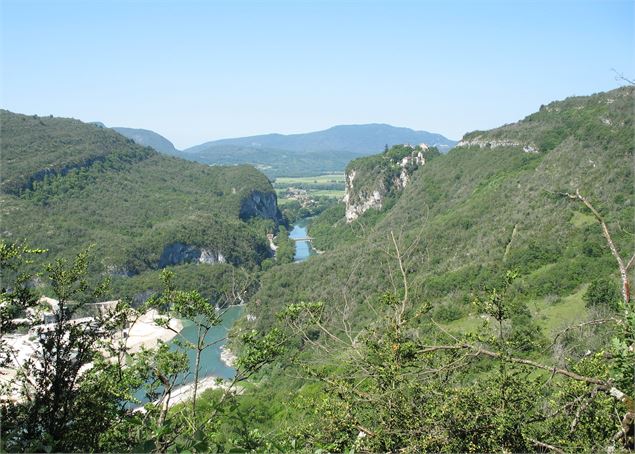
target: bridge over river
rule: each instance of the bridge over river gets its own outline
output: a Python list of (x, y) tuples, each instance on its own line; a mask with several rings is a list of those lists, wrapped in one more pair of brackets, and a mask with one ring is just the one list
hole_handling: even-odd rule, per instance
[(304, 236), (300, 237), (291, 237), (289, 238), (297, 242), (300, 241), (309, 241), (309, 242), (313, 240), (313, 238), (308, 236)]
[(303, 219), (293, 225), (293, 229), (289, 233), (289, 238), (295, 241), (296, 248), (294, 260), (296, 262), (302, 262), (315, 253), (312, 247), (312, 242), (313, 238), (308, 235), (307, 228), (307, 219)]

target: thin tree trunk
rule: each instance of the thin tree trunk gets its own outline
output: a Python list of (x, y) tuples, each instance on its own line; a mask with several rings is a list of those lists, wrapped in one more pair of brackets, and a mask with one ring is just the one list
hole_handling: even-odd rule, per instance
[[(169, 404), (171, 396), (172, 386), (170, 382), (167, 377), (157, 370), (155, 370), (157, 376), (161, 382), (164, 387), (164, 393), (162, 399), (162, 403), (157, 424), (159, 428), (162, 428), (165, 422), (169, 408)], [(155, 445), (158, 452), (166, 452), (166, 447), (164, 446), (163, 435), (157, 438)]]
[(196, 404), (198, 384), (199, 379), (200, 365), (200, 361), (203, 345), (203, 339), (201, 339), (202, 326), (199, 325), (198, 331), (197, 342), (197, 347), (195, 369), (195, 373), (193, 390), (192, 407), (192, 412), (194, 420), (196, 417)]
[(592, 213), (597, 220), (601, 225), (603, 235), (607, 242), (611, 252), (618, 264), (622, 285), (622, 297), (625, 304), (629, 303), (631, 298), (630, 291), (630, 287), (628, 275), (628, 269), (634, 264), (635, 254), (625, 266), (624, 261), (618, 252), (609, 232), (608, 228), (603, 218), (597, 210), (592, 205), (589, 200), (580, 194), (579, 189), (576, 189), (576, 194), (566, 194), (569, 198), (581, 201)]
[(196, 416), (196, 404), (198, 384), (199, 376), (200, 362), (201, 350), (197, 348), (196, 359), (195, 376), (194, 383), (192, 403), (192, 412), (195, 419)]

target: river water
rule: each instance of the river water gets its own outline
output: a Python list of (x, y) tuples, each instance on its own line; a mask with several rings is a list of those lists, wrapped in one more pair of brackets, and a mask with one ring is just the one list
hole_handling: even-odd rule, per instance
[[(239, 306), (233, 306), (223, 310), (222, 323), (210, 329), (205, 339), (209, 343), (221, 340), (214, 345), (204, 350), (201, 355), (199, 379), (211, 376), (227, 379), (233, 378), (235, 374), (235, 369), (224, 363), (221, 359), (221, 347), (225, 345), (227, 341), (226, 337), (229, 331), (232, 326), (242, 313), (243, 308)], [(178, 340), (184, 338), (191, 342), (196, 343), (197, 335), (196, 325), (190, 322), (184, 321), (184, 327), (181, 331), (181, 335), (177, 335), (169, 344), (172, 350), (183, 350), (178, 344)], [(196, 363), (196, 350), (187, 348), (186, 351), (188, 357), (189, 367), (189, 371), (179, 376), (175, 382), (177, 387), (189, 384), (194, 381), (194, 374)], [(142, 404), (148, 401), (143, 391), (140, 390), (135, 396)]]
[[(204, 350), (201, 355), (201, 369), (199, 373), (200, 379), (211, 375), (229, 380), (235, 376), (235, 370), (231, 367), (225, 364), (221, 359), (221, 347), (226, 344), (226, 338), (218, 343)], [(229, 330), (242, 313), (242, 307), (238, 306), (233, 306), (223, 311), (222, 323), (210, 329), (205, 339), (209, 343), (217, 341), (226, 337)], [(187, 350), (190, 374), (180, 377), (184, 383), (189, 383), (193, 381), (193, 372), (195, 369), (196, 351), (192, 349)], [(191, 342), (196, 343), (197, 335), (195, 324), (184, 322), (184, 327), (180, 334)], [(170, 342), (173, 348), (177, 348), (176, 341), (182, 337), (178, 336)]]
[[(227, 334), (235, 322), (240, 317), (243, 308), (239, 306), (233, 306), (224, 311), (221, 324), (211, 329), (206, 336), (206, 342), (214, 342), (220, 339), (225, 339), (203, 351), (201, 357), (201, 368), (199, 374), (199, 379), (211, 376), (227, 379), (233, 378), (236, 371), (221, 360), (221, 347), (225, 345)], [(196, 363), (196, 351), (192, 349), (187, 349), (189, 364), (189, 371), (177, 378), (177, 386), (186, 385), (193, 382)], [(178, 340), (184, 337), (191, 342), (196, 343), (197, 334), (195, 324), (184, 322), (184, 327), (180, 336), (176, 336), (169, 344), (173, 350), (179, 349)], [(309, 241), (296, 241), (294, 261), (301, 262), (306, 260), (315, 253)], [(304, 238), (308, 236), (307, 231), (308, 219), (303, 219), (294, 224), (290, 234), (290, 238)], [(147, 402), (141, 392), (135, 396), (143, 402)]]
[[(295, 251), (294, 262), (301, 262), (306, 260), (315, 253), (312, 247), (310, 242), (305, 240), (301, 241), (295, 241)], [(304, 238), (308, 236), (307, 229), (308, 223), (308, 219), (303, 219), (294, 224), (289, 236), (291, 238)]]

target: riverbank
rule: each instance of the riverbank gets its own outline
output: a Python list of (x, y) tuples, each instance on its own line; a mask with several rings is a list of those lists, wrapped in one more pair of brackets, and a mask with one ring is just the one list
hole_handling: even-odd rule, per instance
[(220, 358), (223, 363), (229, 367), (233, 368), (236, 363), (237, 359), (236, 355), (225, 345), (224, 345), (220, 347)]
[[(169, 329), (157, 324), (157, 320), (166, 318), (155, 310), (151, 310), (139, 317), (133, 325), (116, 336), (113, 342), (124, 342), (129, 352), (134, 353), (139, 351), (143, 348), (150, 349), (155, 348), (160, 341), (169, 342), (185, 327), (180, 319), (170, 319), (168, 324)], [(14, 350), (13, 360), (8, 367), (0, 368), (0, 384), (6, 393), (0, 396), (0, 400), (9, 400), (16, 401), (20, 399), (21, 389), (14, 383), (18, 370), (23, 368), (25, 363), (34, 358), (41, 347), (36, 334), (39, 329), (48, 325), (35, 325), (29, 334), (19, 335), (3, 336), (9, 347)], [(83, 371), (90, 369), (93, 363), (88, 363), (83, 367)], [(93, 320), (87, 317), (86, 321)]]
[[(199, 380), (197, 391), (197, 396), (199, 396), (205, 391), (212, 389), (221, 389), (227, 391), (230, 387), (230, 381), (223, 381), (217, 377), (210, 376)], [(190, 383), (179, 387), (173, 390), (171, 397), (169, 406), (171, 407), (175, 405), (189, 401), (193, 398), (194, 384)], [(240, 394), (244, 391), (242, 387), (235, 386), (233, 391), (237, 394)]]
[(170, 329), (158, 325), (156, 320), (165, 319), (165, 316), (161, 315), (155, 310), (151, 310), (140, 316), (128, 331), (126, 341), (126, 345), (130, 353), (139, 352), (142, 348), (151, 349), (157, 346), (159, 341), (168, 342), (174, 338), (183, 328), (183, 322), (178, 319), (170, 319), (168, 325)]
[[(175, 406), (192, 400), (194, 391), (194, 383), (190, 383), (174, 388), (171, 394), (168, 408), (171, 408)], [(213, 376), (209, 376), (199, 380), (197, 390), (197, 396), (200, 396), (204, 392), (211, 389), (220, 389), (226, 391), (230, 390), (230, 381), (221, 379)], [(236, 394), (241, 394), (245, 391), (243, 387), (235, 385), (232, 392)], [(146, 410), (142, 404), (131, 411), (136, 412), (145, 413)], [(156, 405), (161, 404), (161, 400), (157, 400), (152, 403)]]

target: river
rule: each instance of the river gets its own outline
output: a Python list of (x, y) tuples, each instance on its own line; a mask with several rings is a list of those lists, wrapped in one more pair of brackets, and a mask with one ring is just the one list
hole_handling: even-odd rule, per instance
[[(225, 379), (232, 379), (236, 371), (224, 363), (221, 359), (221, 347), (227, 342), (223, 341), (207, 349), (202, 353), (200, 377), (213, 376), (219, 377)], [(226, 336), (229, 330), (242, 313), (242, 307), (234, 306), (226, 310), (223, 316), (222, 324), (213, 328), (207, 335), (206, 340), (211, 342)], [(297, 241), (295, 254), (294, 258), (295, 262), (302, 262), (315, 253), (309, 241)], [(290, 238), (303, 238), (307, 237), (307, 231), (308, 219), (303, 219), (295, 223), (290, 233)], [(194, 324), (185, 325), (181, 333), (188, 341), (196, 342), (196, 329)], [(195, 350), (188, 350), (188, 354), (190, 366), (190, 371), (194, 371), (195, 365)], [(184, 384), (189, 383), (194, 380), (191, 372), (188, 376), (179, 377)], [(182, 336), (177, 336), (171, 343), (177, 349), (175, 342)]]
[[(221, 359), (221, 347), (226, 344), (226, 339), (202, 351), (201, 357), (201, 364), (200, 377), (202, 378), (211, 375), (225, 379), (230, 379), (234, 377), (235, 371), (233, 368), (225, 364)], [(242, 313), (242, 307), (238, 306), (232, 306), (224, 311), (221, 324), (214, 327), (209, 331), (206, 337), (206, 342), (213, 342), (226, 337), (228, 332)], [(195, 343), (197, 338), (196, 325), (184, 321), (184, 327), (181, 332), (181, 336), (177, 336), (170, 342), (173, 348), (177, 348), (176, 342), (183, 337), (189, 341)], [(185, 383), (193, 382), (193, 373), (195, 369), (196, 351), (193, 349), (187, 349), (190, 372), (187, 376), (179, 377)]]
[[(211, 376), (227, 379), (233, 378), (236, 370), (224, 363), (221, 358), (221, 349), (226, 343), (226, 339), (202, 351), (201, 359), (201, 369), (199, 375), (199, 379)], [(225, 337), (233, 325), (240, 316), (243, 308), (239, 306), (233, 306), (224, 311), (222, 323), (209, 331), (206, 337), (206, 342), (212, 342)], [(189, 364), (189, 372), (180, 375), (176, 382), (178, 386), (187, 385), (193, 382), (196, 362), (196, 351), (192, 349), (187, 349)], [(307, 260), (310, 256), (315, 254), (310, 242), (306, 240), (295, 241), (295, 251), (294, 262), (301, 262)], [(197, 333), (195, 325), (184, 320), (184, 327), (180, 336), (176, 336), (169, 344), (173, 350), (179, 349), (178, 340), (184, 337), (191, 342), (196, 342)], [(308, 236), (307, 231), (309, 219), (303, 219), (294, 224), (290, 234), (290, 238), (304, 238)], [(147, 402), (141, 391), (135, 396), (143, 402)]]
[[(221, 359), (221, 347), (225, 345), (227, 340), (225, 339), (229, 331), (242, 312), (242, 306), (233, 306), (223, 311), (221, 324), (214, 327), (209, 331), (206, 337), (206, 342), (214, 342), (222, 338), (223, 340), (212, 346), (204, 350), (201, 355), (201, 367), (199, 375), (199, 379), (211, 376), (227, 379), (233, 378), (235, 374), (235, 369), (224, 363)], [(169, 344), (172, 350), (182, 350), (178, 344), (178, 340), (184, 338), (191, 342), (196, 343), (197, 336), (196, 325), (190, 322), (183, 321), (184, 327), (181, 331), (181, 335), (177, 335)], [(193, 382), (196, 363), (196, 351), (193, 349), (186, 349), (189, 365), (189, 371), (179, 376), (176, 381), (177, 387), (189, 384)], [(143, 391), (140, 391), (134, 396), (143, 403), (148, 402)]]
[[(307, 260), (311, 255), (316, 254), (309, 240), (295, 241), (295, 251), (294, 262), (301, 262)], [(307, 228), (310, 219), (306, 218), (298, 221), (293, 227), (289, 235), (290, 239), (299, 238), (304, 238), (308, 237)]]

